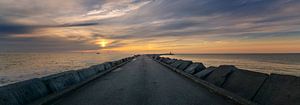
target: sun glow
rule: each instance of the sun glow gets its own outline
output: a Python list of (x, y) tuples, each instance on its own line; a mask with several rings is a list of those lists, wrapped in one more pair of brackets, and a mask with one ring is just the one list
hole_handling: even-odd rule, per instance
[(102, 47), (106, 47), (108, 43), (108, 41), (103, 39), (99, 41), (96, 43)]

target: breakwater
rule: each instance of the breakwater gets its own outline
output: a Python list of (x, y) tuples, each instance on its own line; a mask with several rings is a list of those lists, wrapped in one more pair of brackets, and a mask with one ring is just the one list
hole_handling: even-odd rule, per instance
[(40, 78), (36, 78), (24, 81), (19, 82), (1, 87), (0, 88), (0, 105), (29, 105), (27, 104), (34, 105), (41, 105), (48, 102), (48, 101), (52, 101), (61, 96), (65, 95), (65, 94), (70, 92), (75, 89), (80, 87), (89, 82), (117, 68), (120, 66), (125, 64), (134, 58), (135, 56), (131, 57), (130, 57), (115, 61), (107, 62), (97, 65), (92, 66), (88, 68), (83, 69), (64, 72)]
[(236, 101), (241, 104), (250, 104), (273, 105), (300, 105), (300, 81), (299, 77), (295, 76), (276, 74), (267, 74), (245, 70), (239, 69), (232, 65), (221, 65), (218, 67), (205, 67), (202, 63), (189, 61), (185, 60), (175, 59), (168, 58), (155, 55), (150, 55), (154, 60), (183, 75), (195, 81), (204, 85), (216, 93), (217, 93), (231, 99)]

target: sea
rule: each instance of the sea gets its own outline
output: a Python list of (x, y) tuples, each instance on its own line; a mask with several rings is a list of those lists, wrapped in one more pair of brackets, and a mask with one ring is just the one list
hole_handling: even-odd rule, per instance
[(265, 73), (269, 74), (273, 73), (280, 74), (289, 75), (300, 76), (300, 54), (298, 53), (281, 53), (279, 54), (183, 54), (169, 55), (165, 55), (162, 57), (167, 57), (186, 60), (190, 60), (195, 62), (199, 62), (203, 63), (206, 67), (213, 66), (217, 67), (221, 65), (234, 65), (240, 69)]
[(1, 86), (17, 82), (34, 78), (37, 78), (57, 73), (72, 70), (76, 70), (89, 67), (89, 66), (99, 64), (104, 62), (116, 60), (131, 56), (133, 55), (128, 54), (105, 54), (85, 53), (0, 53), (0, 86)]
[[(133, 56), (130, 54), (106, 54), (84, 53), (0, 53), (0, 86), (1, 86), (29, 79), (41, 77), (57, 73), (72, 70), (76, 70), (109, 61), (117, 60), (126, 57)], [(164, 55), (164, 57), (177, 58), (175, 59), (191, 60), (195, 62), (202, 62), (206, 66), (233, 65), (241, 69), (266, 73), (270, 74), (271, 73), (284, 74), (291, 75), (300, 76), (300, 54), (178, 54), (174, 55)]]

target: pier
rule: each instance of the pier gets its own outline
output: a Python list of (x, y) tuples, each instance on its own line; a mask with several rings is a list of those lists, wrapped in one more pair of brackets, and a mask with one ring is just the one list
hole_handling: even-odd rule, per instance
[(230, 65), (222, 65), (218, 67), (206, 67), (201, 63), (160, 57), (157, 55), (142, 55), (122, 59), (117, 61), (108, 62), (93, 66), (89, 68), (52, 75), (46, 77), (29, 80), (18, 83), (0, 87), (0, 105), (240, 105), (280, 105), (284, 104), (291, 105), (299, 105), (299, 93), (300, 83), (299, 77), (274, 74), (271, 75), (242, 70)]

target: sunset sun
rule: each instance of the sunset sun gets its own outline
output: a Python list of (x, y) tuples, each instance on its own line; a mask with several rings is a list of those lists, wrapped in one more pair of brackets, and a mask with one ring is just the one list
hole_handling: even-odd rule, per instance
[(99, 41), (98, 44), (102, 47), (106, 47), (108, 43), (108, 41), (103, 39)]

